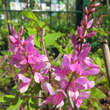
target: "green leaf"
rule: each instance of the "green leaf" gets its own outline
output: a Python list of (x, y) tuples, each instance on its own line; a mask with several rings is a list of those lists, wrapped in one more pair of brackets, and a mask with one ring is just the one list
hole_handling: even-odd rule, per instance
[(17, 103), (15, 104), (11, 104), (8, 108), (7, 110), (19, 110), (19, 108), (23, 101), (22, 99), (18, 98)]
[(16, 97), (13, 95), (5, 95), (5, 94), (2, 96), (0, 96), (0, 102), (5, 102), (10, 101)]
[(61, 33), (59, 32), (57, 33), (49, 33), (44, 36), (44, 40), (47, 47), (48, 46), (53, 45), (56, 40), (60, 37), (61, 37)]
[(40, 37), (38, 36), (39, 37), (38, 39), (35, 35), (34, 39), (34, 43), (36, 47), (41, 48), (39, 40), (40, 40)]
[(34, 101), (33, 103), (32, 98), (30, 98), (29, 101), (29, 110), (35, 110), (35, 107), (33, 107), (37, 104), (34, 104)]
[(106, 97), (106, 96), (102, 91), (97, 88), (96, 89), (92, 89), (91, 92), (91, 96), (96, 97), (94, 98), (101, 99)]
[(5, 102), (3, 95), (2, 97), (1, 95), (0, 100), (1, 104), (3, 102)]
[(23, 11), (23, 15), (27, 18), (34, 21), (35, 22), (36, 22), (38, 27), (41, 27), (39, 25), (39, 21), (35, 15), (30, 8), (28, 11)]

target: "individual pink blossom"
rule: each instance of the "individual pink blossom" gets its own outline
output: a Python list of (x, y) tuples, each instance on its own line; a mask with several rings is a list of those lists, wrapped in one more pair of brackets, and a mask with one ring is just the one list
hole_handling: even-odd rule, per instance
[(81, 26), (80, 25), (77, 29), (78, 33), (78, 36), (81, 38), (83, 38), (83, 27)]
[(95, 8), (92, 8), (89, 13), (91, 13), (95, 12)]
[(92, 37), (96, 35), (96, 32), (94, 31), (90, 33), (87, 35), (87, 39), (88, 38)]
[(85, 7), (85, 15), (88, 15), (88, 9), (89, 8)]
[(22, 93), (26, 92), (28, 88), (30, 83), (31, 83), (31, 79), (26, 77), (22, 74), (17, 74), (16, 77), (17, 78), (21, 80), (23, 82), (18, 86), (20, 87), (18, 87), (20, 92)]
[(62, 107), (64, 105), (64, 101), (63, 101), (65, 96), (64, 92), (61, 91), (57, 94), (55, 94), (51, 96), (47, 97), (47, 99), (42, 102), (41, 105), (53, 104), (53, 107), (57, 106), (55, 107), (57, 108)]
[(44, 82), (44, 87), (46, 91), (50, 93), (51, 95), (55, 95), (55, 92), (54, 92), (52, 87), (51, 84), (46, 82), (45, 84)]
[(87, 15), (85, 15), (84, 20), (84, 25), (86, 28), (88, 19)]
[(92, 25), (93, 23), (93, 19), (91, 19), (88, 23), (86, 28), (89, 29)]
[(41, 74), (37, 72), (35, 72), (34, 75), (34, 79), (36, 83), (40, 83), (45, 81), (48, 80), (48, 76), (44, 76)]
[(99, 3), (94, 3), (96, 4), (93, 4), (90, 6), (95, 8), (99, 6), (101, 4)]

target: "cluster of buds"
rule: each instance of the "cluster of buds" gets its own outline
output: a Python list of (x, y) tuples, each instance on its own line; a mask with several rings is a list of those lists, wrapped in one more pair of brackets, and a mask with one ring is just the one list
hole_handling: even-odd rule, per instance
[[(97, 34), (96, 33), (95, 31), (94, 31), (88, 34), (87, 33), (88, 31), (92, 26), (94, 20), (89, 18), (92, 16), (90, 15), (92, 15), (96, 8), (97, 7), (101, 4), (99, 3), (93, 3), (90, 7), (90, 8), (89, 10), (86, 6), (85, 9), (85, 14), (84, 18), (81, 22), (81, 24), (78, 28), (77, 31), (78, 29), (78, 35), (81, 41), (82, 42), (83, 42), (85, 38), (89, 38)], [(89, 19), (90, 19), (90, 20), (89, 21)]]

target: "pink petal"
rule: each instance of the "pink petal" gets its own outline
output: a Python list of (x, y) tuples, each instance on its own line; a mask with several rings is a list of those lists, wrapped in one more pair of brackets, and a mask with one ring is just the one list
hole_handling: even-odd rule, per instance
[(16, 38), (15, 38), (12, 36), (8, 36), (9, 39), (13, 44), (17, 42)]
[(83, 34), (83, 30), (82, 26), (80, 26), (77, 28), (78, 34), (78, 35), (81, 39), (83, 37), (82, 34)]
[[(51, 67), (51, 65), (48, 61), (45, 66), (41, 71), (42, 74), (46, 74), (49, 70)], [(51, 73), (50, 72), (50, 74), (51, 74)]]
[[(63, 104), (64, 96), (64, 95), (61, 91), (61, 93), (57, 94), (47, 97), (47, 99), (40, 104), (42, 105), (53, 104), (53, 108), (54, 107), (56, 106), (58, 107), (63, 106), (64, 102)], [(57, 106), (57, 105), (58, 105), (58, 106)]]
[(80, 92), (79, 97), (77, 98), (82, 99), (88, 99), (88, 98), (90, 95), (90, 91), (86, 92)]
[(70, 64), (71, 60), (71, 55), (64, 55), (62, 62), (62, 68), (68, 68)]
[(51, 95), (55, 95), (55, 93), (52, 88), (51, 84), (46, 82), (45, 84), (44, 82), (44, 87), (46, 91), (48, 91)]
[(48, 57), (45, 55), (40, 55), (39, 57), (39, 61), (48, 61)]
[(88, 22), (87, 27), (88, 30), (92, 25), (93, 23), (93, 19), (92, 19)]
[(71, 37), (72, 42), (75, 47), (77, 44), (77, 40), (75, 35), (73, 34)]
[(27, 83), (31, 82), (31, 79), (26, 77), (22, 74), (18, 74), (17, 76), (16, 74), (16, 78), (20, 79), (20, 81), (21, 79), (23, 83)]
[(23, 93), (27, 91), (30, 83), (21, 83), (18, 88), (21, 94), (22, 93)]
[(94, 3), (96, 4), (92, 4), (91, 7), (97, 7), (101, 4), (99, 3)]
[(78, 89), (86, 89), (94, 87), (95, 84), (94, 81), (89, 81), (86, 77), (82, 76), (82, 77), (76, 79), (75, 81)]
[(12, 33), (15, 38), (18, 38), (18, 36), (13, 26), (11, 29)]
[(91, 47), (90, 48), (89, 44), (84, 44), (82, 47), (82, 49), (79, 55), (80, 62), (81, 61), (83, 61), (88, 55), (90, 51)]
[(76, 101), (75, 99), (75, 104), (78, 109), (81, 105), (82, 103), (82, 100), (81, 99), (77, 99)]
[(22, 26), (19, 32), (19, 38), (20, 38), (23, 32), (24, 27)]
[(63, 100), (55, 107), (57, 108), (62, 107), (64, 105), (64, 101)]
[(81, 75), (95, 75), (99, 73), (100, 71), (100, 69), (98, 68), (91, 68), (88, 70), (83, 70), (81, 71)]
[(27, 60), (25, 59), (24, 59), (20, 61), (20, 64), (25, 65), (23, 64), (27, 64)]
[(43, 75), (37, 72), (35, 72), (34, 75), (34, 79), (36, 83), (39, 83), (45, 80), (45, 77), (43, 76), (41, 76)]
[(79, 91), (72, 91), (70, 88), (69, 90), (69, 97), (70, 97), (75, 100), (76, 99), (77, 99), (79, 95)]
[(87, 15), (85, 15), (84, 20), (84, 26), (88, 25), (87, 24), (88, 19)]
[(93, 8), (90, 10), (90, 14), (91, 13), (95, 12), (95, 8)]
[(88, 15), (88, 9), (89, 8), (85, 7), (85, 14)]
[(26, 92), (28, 88), (31, 81), (32, 80), (26, 77), (22, 74), (18, 74), (17, 76), (16, 74), (16, 78), (20, 79), (21, 81), (22, 79), (22, 83), (18, 86), (20, 87), (18, 87), (21, 93)]
[(80, 72), (80, 65), (77, 61), (76, 63), (70, 65), (70, 68), (72, 72), (78, 72), (76, 73)]
[(68, 110), (72, 110), (72, 107), (70, 106), (68, 106)]

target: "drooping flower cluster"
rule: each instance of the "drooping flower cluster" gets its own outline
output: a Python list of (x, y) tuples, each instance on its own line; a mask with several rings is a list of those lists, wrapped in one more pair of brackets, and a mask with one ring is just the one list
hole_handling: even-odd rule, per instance
[[(23, 31), (23, 27), (21, 27), (21, 29), (18, 35), (17, 34), (14, 29), (13, 27), (12, 30), (12, 35), (14, 36), (10, 36), (8, 37), (9, 39), (9, 51), (13, 53), (12, 54), (9, 58), (9, 63), (13, 65), (17, 68), (21, 70), (20, 71), (16, 76), (16, 78), (20, 79), (21, 81), (22, 79), (22, 83), (19, 85), (19, 89), (21, 93), (27, 91), (28, 87), (31, 82), (31, 79), (33, 76), (36, 83), (40, 83), (46, 80), (48, 80), (48, 76), (46, 76), (46, 72), (47, 74), (49, 67), (50, 69), (50, 64), (46, 55), (41, 55), (37, 48), (34, 47), (34, 35), (29, 36), (27, 40), (26, 41), (24, 37), (21, 38)], [(31, 78), (29, 78), (24, 75), (25, 73), (30, 73), (27, 75)]]

